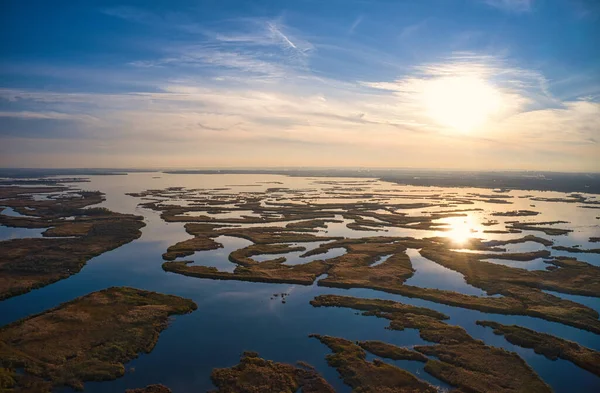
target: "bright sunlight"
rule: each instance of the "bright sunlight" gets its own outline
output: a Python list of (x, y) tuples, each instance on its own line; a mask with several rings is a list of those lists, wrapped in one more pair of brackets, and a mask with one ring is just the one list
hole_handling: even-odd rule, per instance
[(501, 94), (492, 86), (482, 79), (474, 77), (443, 77), (429, 82), (425, 87), (422, 98), (429, 115), (440, 124), (464, 132), (470, 131), (486, 123), (492, 115), (500, 110), (502, 102)]
[(456, 244), (459, 245), (465, 244), (469, 239), (471, 239), (476, 231), (477, 224), (475, 220), (470, 215), (465, 217), (452, 217), (440, 220), (449, 226), (449, 231), (444, 234)]

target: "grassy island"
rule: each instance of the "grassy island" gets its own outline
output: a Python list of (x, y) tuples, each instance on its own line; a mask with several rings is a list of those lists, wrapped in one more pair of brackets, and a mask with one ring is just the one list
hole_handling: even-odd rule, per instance
[[(98, 192), (86, 192), (80, 191), (50, 199), (35, 200), (31, 197), (32, 191), (29, 187), (4, 187), (0, 194), (9, 197), (1, 203), (13, 208), (24, 216), (17, 217), (0, 215), (0, 225), (30, 228), (48, 228), (43, 234), (43, 238), (19, 238), (0, 242), (0, 300), (21, 294), (68, 277), (79, 272), (88, 260), (137, 239), (141, 236), (141, 228), (145, 226), (142, 216), (115, 213), (105, 208), (85, 208), (103, 200), (103, 195)], [(46, 192), (46, 189), (32, 189), (37, 192)], [(69, 189), (63, 187), (56, 190), (64, 192)], [(28, 196), (22, 196), (26, 191)]]
[(238, 365), (228, 368), (214, 369), (210, 377), (217, 389), (211, 393), (259, 393), (263, 392), (296, 393), (300, 388), (303, 393), (335, 393), (334, 389), (309, 365), (300, 361), (297, 366), (283, 363), (278, 363), (260, 358), (256, 352), (244, 352)]
[(549, 359), (554, 360), (560, 358), (572, 362), (580, 367), (600, 376), (600, 352), (584, 347), (574, 342), (563, 339), (544, 333), (540, 333), (530, 329), (514, 325), (504, 325), (490, 321), (477, 321), (478, 325), (493, 328), (496, 335), (502, 335), (511, 343), (522, 347), (534, 349), (535, 352), (543, 355)]
[(311, 335), (331, 349), (333, 353), (327, 356), (327, 361), (329, 365), (337, 369), (345, 383), (353, 388), (353, 392), (368, 393), (388, 393), (411, 392), (436, 393), (437, 389), (428, 383), (418, 379), (412, 374), (400, 368), (377, 359), (372, 362), (367, 360), (365, 351), (358, 345), (342, 338), (317, 335)]
[(172, 391), (167, 387), (161, 384), (156, 384), (152, 385), (149, 385), (144, 388), (130, 389), (126, 390), (125, 393), (171, 393)]
[[(323, 295), (315, 298), (310, 304), (319, 307), (345, 307), (363, 311), (363, 315), (390, 319), (389, 330), (418, 329), (422, 338), (437, 344), (429, 346), (416, 346), (413, 351), (386, 343), (372, 342), (361, 342), (355, 345), (346, 340), (334, 339), (325, 342), (335, 353), (355, 352), (350, 358), (354, 361), (361, 358), (360, 353), (355, 353), (362, 348), (378, 356), (393, 359), (406, 359), (426, 362), (425, 369), (428, 373), (466, 392), (550, 392), (551, 390), (527, 364), (517, 354), (486, 345), (482, 342), (474, 339), (461, 327), (447, 324), (443, 321), (448, 317), (433, 310), (407, 305), (393, 301), (377, 299), (365, 299), (333, 295)], [(330, 364), (338, 369), (343, 377), (345, 372), (352, 376), (361, 373), (339, 370), (347, 363), (341, 355), (330, 360)], [(414, 355), (414, 350), (424, 356)]]
[[(8, 384), (17, 391), (50, 392), (54, 387), (67, 386), (81, 390), (85, 381), (101, 381), (115, 379), (125, 374), (124, 363), (136, 358), (139, 353), (149, 353), (154, 347), (161, 331), (167, 328), (169, 315), (189, 313), (197, 308), (194, 302), (183, 298), (130, 288), (110, 288), (81, 297), (39, 314), (28, 317), (0, 328), (0, 366), (4, 368), (0, 375), (7, 375)], [(18, 369), (22, 369), (24, 373), (14, 373)]]

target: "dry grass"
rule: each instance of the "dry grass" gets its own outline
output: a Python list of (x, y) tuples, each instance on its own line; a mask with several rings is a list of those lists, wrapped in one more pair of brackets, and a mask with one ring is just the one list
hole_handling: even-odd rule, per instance
[(297, 366), (283, 363), (278, 363), (263, 359), (255, 352), (245, 352), (242, 356), (239, 364), (230, 368), (214, 369), (211, 375), (212, 380), (217, 389), (213, 393), (261, 393), (266, 392), (289, 393), (295, 393), (301, 388), (303, 393), (334, 393), (333, 388), (311, 367), (305, 363), (301, 363)]
[(24, 368), (25, 376), (14, 376), (17, 386), (23, 388), (33, 381), (44, 386), (43, 391), (49, 391), (51, 387), (67, 386), (82, 390), (84, 381), (98, 381), (116, 379), (124, 374), (124, 364), (138, 356), (139, 352), (150, 352), (156, 344), (160, 332), (166, 329), (169, 315), (189, 313), (197, 308), (194, 302), (182, 298), (129, 288), (109, 288), (74, 300), (37, 315), (31, 316), (8, 325), (0, 329), (0, 365), (9, 370)]

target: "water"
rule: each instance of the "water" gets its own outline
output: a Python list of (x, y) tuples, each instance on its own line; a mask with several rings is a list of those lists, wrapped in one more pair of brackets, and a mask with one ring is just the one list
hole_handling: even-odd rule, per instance
[[(41, 237), (46, 228), (17, 228), (7, 227), (0, 225), (0, 241), (21, 238), (30, 238)], [(19, 217), (36, 218), (31, 216), (26, 216), (19, 213), (10, 207), (0, 206), (3, 209), (0, 214), (12, 217)]]
[(595, 310), (600, 314), (600, 301), (596, 298), (585, 296), (568, 294), (551, 291), (547, 290), (543, 290), (543, 292), (559, 297), (563, 299), (568, 300), (585, 305), (586, 306)]
[(288, 243), (292, 247), (304, 247), (305, 251), (299, 251), (277, 254), (269, 254), (253, 256), (252, 259), (258, 262), (262, 262), (282, 257), (286, 258), (284, 264), (289, 266), (308, 263), (317, 260), (322, 260), (334, 258), (346, 254), (346, 249), (337, 247), (329, 249), (327, 252), (320, 254), (309, 256), (301, 256), (305, 253), (318, 247), (323, 244), (329, 243), (321, 241), (318, 242)]
[(189, 265), (198, 265), (218, 268), (220, 271), (233, 272), (237, 264), (232, 263), (228, 259), (229, 254), (235, 250), (249, 246), (254, 243), (244, 239), (228, 236), (220, 236), (213, 239), (224, 247), (213, 250), (203, 251), (199, 251), (190, 256), (182, 257), (175, 260), (179, 261), (183, 260), (188, 261), (193, 261), (195, 262)]
[[(512, 345), (489, 329), (474, 324), (478, 320), (491, 320), (506, 324), (515, 324), (568, 339), (600, 351), (600, 336), (579, 329), (530, 317), (489, 314), (366, 289), (345, 290), (322, 287), (198, 279), (162, 271), (162, 255), (169, 246), (191, 237), (184, 229), (183, 223), (165, 223), (157, 212), (137, 207), (141, 200), (123, 194), (177, 186), (192, 188), (217, 188), (233, 185), (256, 184), (252, 187), (229, 186), (228, 193), (263, 191), (274, 186), (295, 189), (320, 189), (329, 187), (310, 179), (268, 175), (173, 175), (149, 173), (137, 173), (124, 176), (90, 176), (90, 183), (79, 183), (74, 186), (106, 192), (106, 200), (99, 205), (119, 212), (143, 215), (146, 224), (139, 239), (89, 261), (79, 274), (32, 292), (0, 302), (0, 325), (50, 308), (75, 297), (112, 286), (128, 286), (191, 298), (200, 306), (194, 313), (174, 318), (169, 328), (162, 332), (156, 348), (149, 354), (144, 354), (126, 365), (127, 375), (114, 381), (86, 383), (85, 392), (122, 392), (127, 388), (142, 387), (152, 383), (165, 383), (176, 393), (211, 390), (210, 373), (213, 367), (227, 367), (237, 364), (241, 352), (254, 349), (267, 359), (291, 363), (302, 360), (312, 364), (340, 392), (351, 391), (338, 377), (337, 371), (326, 364), (325, 357), (331, 351), (318, 341), (307, 336), (312, 333), (332, 335), (352, 340), (380, 340), (402, 346), (427, 345), (413, 328), (401, 332), (387, 330), (388, 320), (358, 315), (354, 310), (338, 308), (313, 308), (308, 302), (319, 294), (337, 294), (360, 297), (389, 299), (437, 310), (450, 316), (448, 323), (463, 326), (473, 337), (520, 354), (556, 392), (596, 392), (600, 383), (600, 378), (565, 361), (551, 361), (529, 350)], [(538, 232), (531, 232), (564, 245), (580, 244), (588, 249), (587, 238), (597, 232), (597, 220), (575, 205), (535, 201), (537, 211), (543, 212), (534, 219), (542, 221), (563, 219), (577, 224), (575, 232), (565, 236), (548, 237)], [(420, 256), (417, 250), (407, 250), (416, 272), (407, 284), (448, 289), (464, 293), (485, 296), (485, 292), (467, 284), (461, 274), (442, 267)], [(226, 259), (230, 251), (251, 244), (246, 240), (224, 236), (216, 239), (225, 246), (221, 249), (199, 252), (181, 259), (230, 271), (236, 266)], [(467, 222), (473, 224), (473, 236), (489, 239), (508, 239), (528, 234), (484, 235), (480, 224), (489, 218), (485, 213), (469, 211)], [(480, 207), (492, 211), (525, 209), (531, 201), (516, 197), (526, 193), (512, 190), (514, 205), (491, 205), (477, 202), (467, 208)], [(442, 231), (427, 231), (389, 227), (390, 233), (373, 231), (374, 236), (385, 235), (425, 237), (449, 235)], [(331, 223), (321, 234), (359, 237), (370, 236), (371, 231), (353, 231), (345, 227), (349, 219), (339, 224)], [(343, 255), (344, 249), (337, 248), (323, 254), (306, 258), (299, 257), (303, 252), (281, 254), (287, 258), (286, 265)], [(390, 361), (443, 388), (448, 387), (422, 370), (422, 363)], [(417, 188), (374, 182), (369, 187), (408, 194)], [(598, 299), (556, 294), (598, 309)], [(43, 229), (17, 231), (15, 237), (40, 235)], [(531, 246), (544, 249), (540, 244), (510, 245), (511, 251)], [(274, 293), (290, 293), (284, 304), (280, 298), (270, 299)], [(474, 191), (470, 189), (446, 189), (448, 196), (452, 191), (461, 194)], [(317, 247), (321, 242), (297, 243), (309, 249)], [(0, 227), (0, 235), (4, 239), (13, 228)], [(276, 180), (284, 185), (257, 183)], [(421, 209), (410, 209), (411, 214), (420, 214)], [(535, 193), (550, 197), (559, 193)], [(495, 217), (501, 226), (505, 217)], [(433, 211), (453, 208), (428, 208)]]
[(0, 241), (21, 238), (31, 238), (42, 237), (42, 233), (47, 229), (45, 228), (14, 228), (10, 227), (0, 226)]
[(371, 264), (370, 267), (374, 267), (379, 265), (387, 261), (392, 255), (384, 255), (386, 256), (381, 256), (376, 259), (376, 261)]
[(481, 296), (487, 296), (487, 293), (481, 289), (467, 284), (463, 275), (459, 273), (440, 265), (424, 257), (415, 249), (407, 249), (406, 253), (410, 258), (412, 266), (416, 270), (415, 274), (406, 281), (405, 284), (424, 288), (434, 288), (453, 291), (468, 295)]
[(528, 270), (546, 270), (546, 267), (553, 266), (544, 262), (545, 258), (539, 258), (529, 261), (516, 261), (501, 259), (495, 259), (491, 258), (489, 259), (485, 259), (482, 261), (508, 266), (514, 268), (518, 268)]
[(14, 208), (4, 206), (0, 206), (0, 208), (4, 208), (3, 209), (0, 213), (0, 214), (12, 217), (18, 217), (35, 218), (37, 218), (33, 216), (29, 216), (21, 214), (13, 209)]
[(448, 392), (452, 390), (452, 386), (434, 377), (428, 373), (424, 370), (425, 366), (424, 362), (415, 361), (411, 360), (395, 360), (377, 357), (367, 352), (367, 360), (372, 361), (375, 359), (383, 360), (386, 363), (396, 366), (410, 372), (416, 377), (438, 387), (438, 392)]

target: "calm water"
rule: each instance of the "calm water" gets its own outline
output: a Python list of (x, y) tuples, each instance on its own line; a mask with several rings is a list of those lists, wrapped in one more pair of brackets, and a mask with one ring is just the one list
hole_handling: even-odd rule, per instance
[[(569, 339), (600, 351), (600, 336), (574, 328), (529, 317), (488, 314), (364, 289), (343, 290), (309, 286), (207, 280), (166, 273), (161, 269), (162, 255), (171, 244), (190, 238), (180, 223), (164, 223), (156, 212), (138, 208), (139, 199), (123, 194), (167, 187), (208, 188), (228, 187), (230, 192), (261, 191), (269, 187), (287, 187), (297, 189), (315, 189), (315, 199), (320, 189), (333, 187), (311, 179), (278, 176), (228, 175), (173, 175), (150, 173), (138, 173), (125, 176), (90, 176), (91, 182), (75, 185), (88, 190), (102, 190), (108, 198), (100, 205), (116, 211), (143, 215), (147, 224), (140, 239), (91, 260), (79, 274), (44, 288), (0, 302), (0, 324), (4, 324), (57, 305), (72, 298), (111, 286), (129, 286), (192, 298), (200, 308), (194, 313), (174, 318), (170, 327), (162, 333), (155, 349), (126, 365), (128, 371), (124, 377), (115, 381), (85, 384), (87, 392), (122, 392), (126, 388), (141, 387), (151, 383), (165, 383), (177, 393), (208, 390), (213, 387), (209, 378), (212, 367), (229, 367), (237, 363), (243, 350), (255, 350), (267, 359), (286, 362), (305, 361), (314, 365), (339, 392), (351, 391), (339, 379), (336, 371), (326, 365), (325, 357), (330, 351), (316, 340), (308, 338), (310, 333), (328, 334), (352, 340), (380, 340), (403, 346), (427, 344), (413, 328), (400, 332), (386, 330), (387, 320), (358, 315), (352, 309), (314, 308), (308, 302), (318, 294), (331, 294), (390, 299), (437, 310), (451, 316), (449, 323), (461, 325), (474, 337), (518, 353), (558, 392), (597, 392), (600, 388), (600, 378), (565, 361), (551, 361), (529, 350), (509, 344), (503, 337), (494, 335), (491, 329), (475, 325), (475, 321), (485, 319), (507, 324), (516, 324)], [(538, 232), (530, 233), (554, 240), (559, 244), (593, 248), (587, 241), (589, 237), (598, 235), (598, 222), (588, 209), (580, 209), (577, 205), (532, 201), (517, 196), (533, 193), (512, 191), (511, 205), (484, 204), (460, 205), (495, 211), (529, 209), (543, 212), (538, 217), (525, 217), (533, 221), (571, 221), (561, 227), (575, 228), (575, 232), (565, 236), (550, 237)], [(388, 232), (351, 231), (342, 223), (330, 223), (323, 234), (352, 237), (384, 235), (426, 237), (433, 236), (453, 236), (459, 239), (465, 231), (460, 226), (466, 225), (471, 236), (493, 239), (506, 239), (529, 234), (494, 235), (483, 234), (481, 224), (491, 217), (483, 212), (469, 212), (468, 216), (457, 221), (457, 228), (449, 232), (388, 228)], [(409, 280), (411, 285), (449, 289), (464, 293), (484, 295), (483, 291), (467, 284), (461, 274), (444, 268), (420, 256), (417, 249), (408, 251), (417, 273)], [(246, 240), (223, 236), (217, 239), (225, 248), (197, 253), (184, 259), (230, 271), (235, 266), (226, 259), (230, 251), (251, 244)], [(449, 387), (423, 371), (423, 363), (408, 361), (394, 362), (442, 389)], [(414, 192), (416, 201), (429, 190), (419, 187), (405, 187), (375, 181), (371, 187), (403, 193)], [(326, 255), (301, 258), (302, 252), (282, 254), (290, 264), (342, 255), (344, 249), (333, 249)], [(599, 299), (552, 293), (557, 295), (599, 309)], [(0, 227), (2, 238), (37, 235), (42, 232), (7, 232), (14, 229)], [(528, 247), (543, 248), (540, 244), (508, 245), (509, 251), (520, 252)], [(599, 265), (598, 255), (577, 254), (578, 259)], [(456, 189), (449, 192), (490, 194), (491, 190)], [(272, 298), (274, 293), (289, 293), (285, 305), (279, 297)], [(517, 219), (510, 217), (492, 217), (500, 223)], [(547, 197), (565, 196), (559, 193), (535, 193)], [(309, 250), (319, 243), (300, 243)], [(423, 211), (453, 208), (416, 209), (416, 215)], [(280, 181), (283, 185), (258, 183)], [(280, 256), (271, 254), (268, 259)]]

